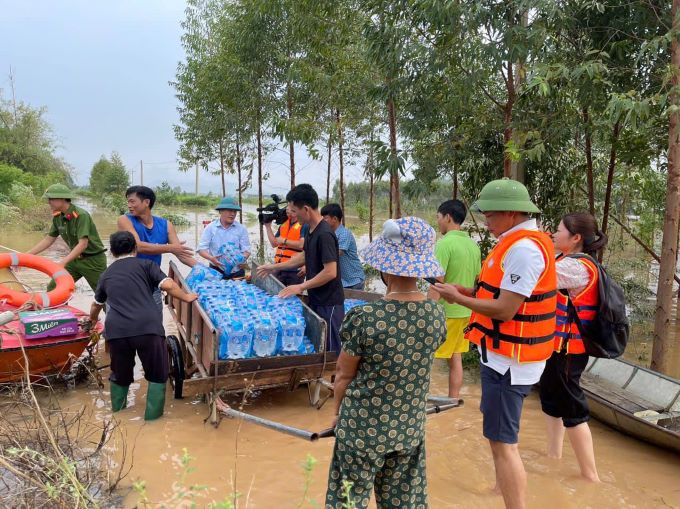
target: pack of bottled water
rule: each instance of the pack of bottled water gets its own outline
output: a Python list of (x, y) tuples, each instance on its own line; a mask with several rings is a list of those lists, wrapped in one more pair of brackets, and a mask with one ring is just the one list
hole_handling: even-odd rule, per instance
[(189, 288), (196, 293), (195, 287), (199, 284), (205, 281), (218, 281), (222, 279), (222, 274), (215, 270), (199, 263), (197, 263), (191, 270), (187, 277), (185, 279)]
[(221, 263), (226, 274), (231, 274), (239, 271), (242, 264), (246, 262), (246, 259), (238, 247), (238, 246), (232, 243), (226, 243), (219, 247), (216, 258)]
[(268, 294), (259, 288), (243, 281), (219, 280), (205, 278), (201, 281), (195, 280), (188, 286), (199, 295), (199, 302), (219, 331), (219, 345), (218, 354), (220, 359), (242, 359), (252, 357), (267, 357), (277, 355), (295, 355), (313, 353), (315, 349), (311, 341), (304, 335), (306, 326), (301, 301), (297, 298), (282, 299)]
[(344, 307), (345, 313), (346, 313), (355, 307), (364, 305), (368, 303), (367, 301), (359, 299), (345, 299), (344, 303)]

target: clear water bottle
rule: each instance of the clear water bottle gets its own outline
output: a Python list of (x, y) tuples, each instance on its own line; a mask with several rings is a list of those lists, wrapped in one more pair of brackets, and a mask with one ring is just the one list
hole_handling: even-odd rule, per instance
[(270, 317), (264, 316), (254, 321), (254, 328), (253, 347), (254, 355), (261, 357), (271, 356), (276, 354), (277, 346), (277, 330)]
[(301, 322), (296, 315), (288, 314), (283, 317), (280, 323), (281, 331), (281, 338), (282, 350), (284, 353), (291, 354), (299, 353), (303, 342), (304, 332), (304, 325), (301, 325)]
[(227, 345), (226, 358), (231, 359), (241, 359), (250, 357), (252, 346), (253, 335), (251, 331), (246, 328), (242, 322), (233, 318), (229, 323), (225, 324), (224, 329), (227, 336)]

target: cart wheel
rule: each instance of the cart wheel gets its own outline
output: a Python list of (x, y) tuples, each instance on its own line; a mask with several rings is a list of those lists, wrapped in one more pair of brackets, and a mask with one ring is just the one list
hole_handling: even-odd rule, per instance
[(175, 399), (182, 399), (183, 383), (185, 376), (185, 369), (183, 355), (181, 347), (178, 338), (173, 335), (166, 336), (170, 363), (170, 376), (173, 382)]

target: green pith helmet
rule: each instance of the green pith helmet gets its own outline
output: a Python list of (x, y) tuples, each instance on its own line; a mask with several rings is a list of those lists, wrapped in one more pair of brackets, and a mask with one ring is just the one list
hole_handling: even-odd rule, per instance
[(512, 211), (530, 213), (539, 213), (540, 209), (531, 201), (529, 194), (525, 186), (519, 182), (506, 178), (492, 181), (486, 184), (481, 191), (477, 199), (471, 207), (473, 211), (480, 212), (503, 211)]
[(229, 197), (224, 197), (219, 203), (216, 207), (216, 210), (233, 210), (240, 211), (241, 207), (235, 202), (233, 198)]
[(48, 187), (43, 196), (44, 199), (73, 199), (74, 197), (73, 193), (66, 185), (57, 183), (52, 185)]

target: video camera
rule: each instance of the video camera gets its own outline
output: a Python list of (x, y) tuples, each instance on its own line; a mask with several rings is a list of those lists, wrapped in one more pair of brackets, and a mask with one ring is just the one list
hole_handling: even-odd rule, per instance
[(286, 211), (286, 206), (280, 208), (281, 200), (277, 194), (270, 195), (274, 203), (267, 204), (266, 206), (257, 208), (258, 213), (258, 219), (261, 224), (266, 224), (274, 222), (278, 225), (283, 224), (288, 218)]

